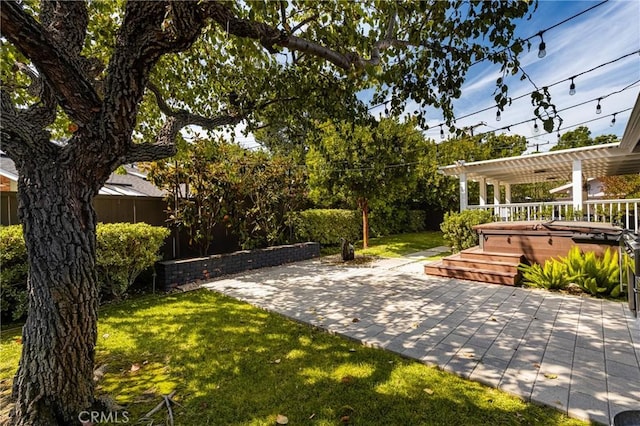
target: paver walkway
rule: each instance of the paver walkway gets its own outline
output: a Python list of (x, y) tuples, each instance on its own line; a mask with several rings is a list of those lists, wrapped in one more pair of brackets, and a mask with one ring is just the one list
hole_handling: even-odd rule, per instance
[(528, 400), (552, 406), (574, 417), (609, 424), (620, 410), (640, 409), (640, 319), (632, 318), (626, 304), (583, 297), (424, 275), (422, 258), (432, 255), (421, 253), (400, 259), (384, 259), (365, 266), (347, 266), (331, 264), (320, 259), (251, 271), (204, 284), (203, 286), (286, 316), (360, 341), (364, 344), (383, 348), (503, 390)]

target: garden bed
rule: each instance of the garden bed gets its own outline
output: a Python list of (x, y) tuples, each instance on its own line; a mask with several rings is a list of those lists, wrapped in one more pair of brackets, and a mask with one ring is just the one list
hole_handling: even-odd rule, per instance
[(157, 284), (161, 289), (168, 290), (187, 283), (200, 280), (206, 280), (221, 276), (258, 268), (274, 266), (319, 257), (320, 253), (320, 243), (308, 242), (297, 244), (278, 246), (255, 250), (245, 250), (227, 254), (222, 254), (205, 257), (157, 262), (156, 266), (157, 276)]

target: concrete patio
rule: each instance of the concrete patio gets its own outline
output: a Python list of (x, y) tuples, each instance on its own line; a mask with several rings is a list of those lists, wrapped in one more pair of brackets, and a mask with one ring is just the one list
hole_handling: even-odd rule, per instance
[(572, 417), (609, 424), (618, 412), (640, 408), (640, 319), (632, 318), (625, 303), (519, 288), (427, 276), (422, 273), (425, 258), (440, 249), (397, 259), (383, 259), (367, 265), (347, 266), (319, 259), (252, 271), (208, 282), (202, 286), (245, 301), (254, 305), (359, 341), (366, 345), (383, 348), (516, 395), (526, 400), (555, 407)]

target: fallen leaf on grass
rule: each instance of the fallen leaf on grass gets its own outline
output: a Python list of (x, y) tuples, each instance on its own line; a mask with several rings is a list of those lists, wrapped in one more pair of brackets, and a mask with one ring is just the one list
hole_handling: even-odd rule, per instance
[(131, 365), (130, 372), (135, 372), (141, 369), (141, 368), (140, 364), (136, 363), (135, 363)]
[(288, 423), (288, 419), (286, 416), (279, 414), (278, 414), (276, 418), (276, 424), (279, 425), (287, 425)]
[(557, 379), (558, 377), (558, 375), (557, 374), (545, 373), (544, 376), (549, 379)]
[(309, 416), (309, 420), (313, 419), (314, 418), (316, 414), (314, 413)]
[(434, 391), (433, 390), (429, 388), (425, 388), (424, 391), (426, 393), (429, 395), (433, 395), (434, 393)]
[(348, 422), (349, 424), (350, 418), (350, 417), (345, 415), (340, 418), (341, 423), (347, 424)]
[(353, 382), (353, 377), (351, 376), (345, 376), (341, 378), (341, 382), (345, 384), (349, 384), (349, 383)]
[(281, 359), (276, 359), (272, 361), (269, 361), (270, 364), (279, 364), (281, 361)]

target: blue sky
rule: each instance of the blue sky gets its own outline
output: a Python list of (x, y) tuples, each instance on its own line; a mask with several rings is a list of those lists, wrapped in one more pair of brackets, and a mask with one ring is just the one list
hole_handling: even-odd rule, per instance
[[(542, 87), (567, 78), (640, 49), (640, 0), (610, 0), (566, 23), (544, 33), (547, 54), (543, 59), (538, 58), (539, 37), (532, 39), (532, 49), (521, 57), (521, 65), (537, 86)], [(630, 88), (618, 94), (609, 96), (601, 101), (602, 113), (596, 114), (597, 100), (560, 113), (564, 121), (560, 133), (574, 129), (571, 125), (597, 118), (602, 119), (586, 124), (595, 136), (602, 134), (616, 134), (621, 138), (631, 111), (616, 114), (616, 124), (611, 126), (612, 113), (633, 107), (640, 89), (640, 54), (636, 54), (578, 77), (574, 80), (576, 87), (576, 94), (569, 96), (569, 81), (550, 88), (553, 101), (559, 110), (584, 102), (611, 94), (633, 84)], [(499, 67), (485, 62), (471, 68), (462, 90), (462, 97), (454, 102), (455, 116), (462, 116), (494, 105), (493, 96), (495, 81), (500, 76)], [(525, 39), (602, 1), (583, 1), (541, 0), (537, 10), (530, 21), (523, 20), (518, 23), (517, 35)], [(456, 122), (460, 127), (487, 123), (476, 128), (476, 132), (486, 132), (515, 123), (534, 118), (530, 97), (526, 96), (505, 108), (500, 122), (496, 121), (496, 108)], [(534, 132), (533, 121), (517, 126), (511, 126), (511, 131), (501, 131), (497, 133), (518, 134), (528, 137), (530, 144), (540, 143), (540, 151), (547, 151), (557, 140), (557, 133)], [(506, 80), (512, 97), (531, 92), (534, 88), (530, 82), (518, 80), (520, 76), (516, 75)], [(432, 109), (429, 124), (434, 126), (442, 122), (441, 113)], [(440, 140), (439, 127), (427, 131), (426, 136)]]

